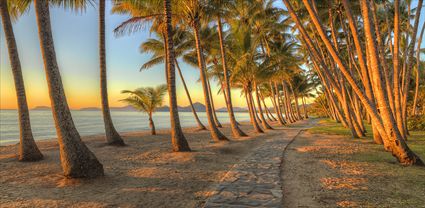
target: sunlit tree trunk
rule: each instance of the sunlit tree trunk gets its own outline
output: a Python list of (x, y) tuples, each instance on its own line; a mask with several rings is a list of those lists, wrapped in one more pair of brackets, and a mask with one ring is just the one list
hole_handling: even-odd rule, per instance
[(403, 92), (402, 101), (402, 114), (404, 130), (404, 134), (408, 134), (407, 125), (407, 100), (409, 88), (409, 85), (411, 77), (413, 65), (414, 64), (413, 60), (415, 44), (417, 35), (417, 31), (418, 29), (420, 16), (423, 5), (423, 0), (418, 0), (418, 3), (416, 9), (415, 19), (412, 34), (412, 40), (410, 46), (409, 44), (408, 53), (406, 59), (408, 60), (406, 72), (404, 77), (403, 78), (404, 82), (402, 92)]
[(249, 89), (248, 90), (249, 86), (248, 86), (243, 90), (245, 90), (245, 94), (247, 102), (247, 104), (249, 111), (251, 119), (251, 123), (255, 131), (255, 132), (260, 133), (264, 133), (264, 132), (259, 125), (256, 118), (255, 114), (256, 114), (254, 106), (252, 105), (253, 103), (251, 93)]
[(212, 91), (210, 83), (209, 78), (207, 78), (208, 91), (210, 99), (212, 111), (214, 121), (217, 127), (222, 128), (222, 126), (218, 119), (216, 112), (216, 111), (214, 103), (214, 99), (212, 93)]
[(14, 81), (17, 100), (18, 119), (19, 125), (20, 134), (19, 155), (19, 161), (37, 161), (43, 159), (43, 155), (38, 148), (34, 140), (31, 128), (29, 111), (28, 108), (24, 83), (18, 51), (14, 34), (12, 25), (9, 14), (7, 2), (6, 0), (0, 0), (0, 14), (2, 19), (3, 31), (4, 31), (7, 45), (12, 72)]
[[(401, 99), (400, 77), (401, 73), (400, 72), (400, 66), (399, 62), (400, 60), (399, 56), (400, 46), (400, 11), (399, 0), (394, 0), (394, 11), (395, 9), (394, 18), (394, 47), (393, 52), (394, 50), (393, 59), (393, 82), (395, 109), (395, 117), (397, 124), (398, 129), (402, 130), (404, 128), (403, 125), (401, 103), (402, 97)], [(406, 135), (401, 135), (404, 140), (405, 136)]]
[(415, 92), (413, 102), (412, 111), (412, 115), (417, 115), (417, 102), (419, 90), (420, 78), (420, 49), (424, 33), (425, 25), (425, 21), (423, 25), (422, 24), (422, 29), (420, 34), (417, 46), (416, 62), (417, 60), (416, 69), (416, 78), (415, 83), (416, 81), (415, 88)]
[(206, 130), (206, 128), (202, 123), (199, 118), (197, 113), (193, 105), (193, 103), (189, 92), (184, 78), (180, 68), (177, 60), (175, 60), (175, 64), (178, 70), (179, 75), (182, 81), (185, 91), (186, 94), (190, 104), (191, 110), (194, 116), (195, 120), (196, 121), (198, 126), (198, 130)]
[(199, 22), (195, 22), (194, 24), (193, 22), (193, 27), (195, 39), (197, 54), (198, 61), (198, 65), (200, 72), (200, 78), (202, 83), (204, 95), (206, 111), (208, 121), (209, 125), (209, 129), (213, 140), (216, 141), (226, 141), (228, 140), (226, 136), (219, 131), (215, 123), (213, 115), (213, 110), (211, 106), (211, 101), (209, 93), (207, 78), (205, 73), (204, 64), (204, 60), (202, 52), (198, 26)]
[(111, 145), (116, 145), (121, 146), (125, 145), (121, 137), (116, 130), (113, 124), (110, 111), (108, 98), (107, 83), (106, 59), (105, 38), (105, 0), (100, 0), (99, 3), (99, 48), (100, 70), (100, 83), (102, 110), (107, 143)]
[(267, 122), (264, 116), (263, 111), (261, 105), (261, 103), (259, 93), (258, 87), (256, 82), (254, 82), (254, 88), (256, 92), (256, 99), (259, 112), (259, 115), (262, 121), (262, 125), (264, 129), (273, 129)]
[(229, 72), (227, 68), (226, 55), (225, 49), (222, 32), (222, 26), (221, 17), (218, 17), (218, 29), (217, 27), (218, 32), (220, 45), (221, 59), (223, 68), (224, 78), (224, 88), (223, 90), (225, 94), (226, 100), (226, 105), (228, 110), (229, 118), (233, 136), (236, 137), (240, 137), (247, 136), (247, 134), (245, 133), (238, 127), (234, 113), (231, 95)]
[[(353, 90), (359, 97), (365, 108), (371, 116), (372, 121), (377, 122), (377, 128), (381, 135), (385, 135), (384, 141), (390, 142), (393, 155), (398, 159), (400, 163), (408, 165), (411, 164), (424, 165), (420, 158), (411, 151), (399, 134), (397, 136), (397, 127), (394, 128), (394, 124), (388, 119), (388, 109), (383, 109), (383, 115), (387, 114), (383, 119), (377, 113), (376, 107), (372, 105), (370, 101), (359, 87), (348, 71), (327, 37), (317, 16), (312, 10), (308, 0), (303, 0), (304, 5), (305, 5), (310, 16), (318, 32), (335, 62), (340, 66), (341, 71), (353, 89)], [(309, 47), (313, 47), (311, 40), (299, 20), (292, 8), (292, 6), (288, 0), (283, 0), (292, 18), (295, 22), (304, 40), (308, 43)], [(382, 85), (382, 81), (380, 75), (381, 72), (376, 67), (373, 69), (375, 82), (379, 82), (376, 84)], [(378, 102), (385, 102), (381, 95), (377, 97)], [(370, 19), (365, 18), (366, 22)], [(367, 46), (370, 47), (371, 43)], [(381, 79), (381, 82), (377, 81)], [(385, 127), (383, 126), (385, 121)], [(326, 70), (324, 72), (328, 73)]]
[(305, 97), (303, 95), (302, 97), (302, 101), (304, 116), (304, 118), (309, 118), (308, 115), (308, 113), (306, 109)]
[(170, 0), (164, 0), (164, 10), (166, 27), (165, 36), (166, 53), (167, 75), (167, 84), (169, 97), (170, 113), (171, 134), (172, 146), (173, 151), (177, 152), (190, 151), (191, 150), (181, 128), (177, 104), (177, 100), (175, 80), (175, 62), (172, 60), (175, 60), (174, 43), (173, 44), (172, 18), (171, 4)]
[(39, 33), (40, 44), (48, 86), (54, 120), (58, 138), (61, 162), (62, 168), (65, 176), (73, 178), (102, 176), (104, 172), (103, 169), (103, 165), (98, 161), (96, 157), (87, 147), (82, 141), (73, 121), (67, 102), (56, 58), (51, 28), (49, 8), (48, 1), (40, 0), (35, 0), (34, 2)]
[(276, 96), (275, 89), (273, 87), (272, 82), (269, 82), (270, 88), (272, 93), (272, 97), (271, 98), (278, 121), (280, 125), (285, 125), (286, 121), (284, 119), (282, 115), (282, 111), (281, 113), (280, 109), (277, 99), (276, 101)]

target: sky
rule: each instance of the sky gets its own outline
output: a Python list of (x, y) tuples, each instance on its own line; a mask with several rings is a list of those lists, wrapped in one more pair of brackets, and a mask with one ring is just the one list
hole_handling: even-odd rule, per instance
[[(96, 8), (90, 7), (83, 13), (75, 13), (71, 11), (66, 11), (61, 8), (51, 8), (51, 20), (55, 47), (59, 66), (68, 102), (71, 108), (76, 109), (87, 107), (100, 107), (98, 43), (98, 12)], [(147, 71), (139, 72), (139, 68), (150, 58), (151, 54), (140, 54), (139, 45), (148, 38), (153, 37), (148, 31), (142, 31), (129, 36), (115, 37), (112, 30), (129, 17), (127, 16), (111, 14), (111, 2), (107, 0), (106, 11), (106, 46), (108, 81), (109, 99), (111, 106), (122, 106), (126, 105), (118, 100), (125, 98), (119, 91), (126, 89), (134, 89), (139, 87), (154, 86), (166, 83), (164, 65), (158, 65)], [(48, 91), (39, 44), (35, 15), (35, 11), (32, 7), (30, 11), (13, 24), (21, 62), (28, 102), (30, 108), (37, 106), (50, 106)], [(7, 109), (16, 108), (16, 98), (4, 34), (1, 28), (0, 43), (1, 47), (0, 54), (0, 109)], [(186, 81), (194, 102), (204, 102), (201, 83), (197, 82), (199, 75), (199, 69), (180, 63)], [(178, 104), (182, 106), (189, 105), (180, 78), (176, 79), (177, 84)], [(240, 92), (235, 91), (233, 95), (235, 106), (244, 106), (245, 99), (239, 99)], [(223, 95), (215, 96), (216, 107), (225, 107)], [(214, 93), (218, 90), (216, 83), (212, 83)], [(168, 104), (167, 98), (163, 104)]]
[[(52, 7), (50, 11), (55, 49), (68, 103), (73, 110), (86, 107), (100, 107), (98, 40), (98, 9), (90, 6), (83, 14)], [(158, 65), (147, 71), (139, 72), (140, 66), (150, 58), (151, 54), (141, 54), (138, 49), (140, 44), (148, 38), (153, 37), (148, 31), (142, 31), (129, 36), (115, 37), (112, 30), (129, 17), (110, 13), (112, 3), (107, 0), (106, 9), (106, 46), (108, 81), (108, 86), (110, 106), (122, 106), (126, 105), (118, 100), (125, 98), (119, 91), (127, 89), (165, 84), (165, 75), (164, 65)], [(40, 50), (34, 9), (32, 8), (27, 13), (18, 19), (13, 25), (23, 72), (28, 104), (31, 109), (37, 106), (50, 106), (49, 98), (43, 63)], [(0, 32), (0, 109), (15, 109), (17, 104), (13, 80), (2, 26)], [(181, 61), (180, 64), (190, 92), (194, 101), (203, 103), (204, 99), (201, 84), (197, 81), (199, 77), (199, 70), (186, 64)], [(176, 76), (178, 104), (184, 106), (189, 105), (180, 78)], [(212, 83), (216, 108), (225, 107), (223, 95), (216, 95), (217, 89), (217, 83)], [(239, 90), (232, 90), (234, 106), (246, 106), (245, 99), (241, 98)], [(282, 3), (278, 1), (275, 6), (282, 7)], [(168, 104), (167, 98), (163, 104)], [(412, 5), (417, 5), (415, 0)], [(423, 16), (421, 22), (425, 21)]]

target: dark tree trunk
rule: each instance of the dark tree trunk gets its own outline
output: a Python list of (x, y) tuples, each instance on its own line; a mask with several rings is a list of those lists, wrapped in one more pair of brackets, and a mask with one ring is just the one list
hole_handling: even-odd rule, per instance
[(151, 129), (151, 135), (156, 135), (156, 131), (154, 122), (152, 116), (152, 112), (150, 112), (148, 113), (149, 117), (149, 125)]
[(167, 79), (168, 92), (169, 96), (170, 114), (172, 149), (176, 152), (191, 151), (188, 143), (183, 133), (180, 123), (178, 111), (177, 106), (177, 101), (175, 79), (175, 66), (174, 64), (175, 56), (173, 40), (173, 34), (171, 22), (172, 15), (171, 6), (170, 0), (164, 0), (164, 10), (166, 26), (166, 30), (165, 37), (166, 35), (165, 43), (166, 47)]
[(19, 156), (19, 161), (37, 161), (43, 159), (43, 155), (38, 148), (34, 140), (31, 128), (29, 113), (26, 97), (26, 95), (20, 61), (17, 47), (12, 25), (9, 14), (8, 9), (7, 0), (0, 0), (0, 12), (2, 19), (2, 23), (5, 34), (6, 40), (12, 72), (14, 80), (16, 95), (17, 96), (18, 118), (20, 133)]
[(62, 167), (65, 176), (73, 178), (102, 176), (104, 174), (103, 165), (98, 161), (96, 157), (87, 147), (82, 141), (78, 132), (75, 127), (67, 102), (56, 58), (51, 28), (49, 8), (48, 1), (42, 0), (34, 0), (36, 16), (39, 33), (40, 44), (42, 53), (50, 97), (53, 115), (58, 138), (59, 147)]
[(102, 107), (102, 112), (104, 123), (107, 143), (111, 145), (116, 145), (121, 146), (125, 145), (125, 144), (121, 137), (116, 130), (113, 124), (110, 112), (109, 104), (108, 100), (107, 81), (106, 61), (105, 38), (105, 0), (100, 0), (99, 3), (99, 47), (100, 69), (100, 84)]

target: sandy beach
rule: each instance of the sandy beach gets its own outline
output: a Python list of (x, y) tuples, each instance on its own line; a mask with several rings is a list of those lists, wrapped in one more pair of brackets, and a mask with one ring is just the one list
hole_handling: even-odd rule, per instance
[[(249, 124), (245, 123), (240, 127), (252, 136), (240, 139), (234, 139), (230, 142), (213, 144), (208, 131), (198, 131), (194, 128), (188, 128), (184, 130), (193, 152), (187, 153), (171, 153), (169, 130), (160, 130), (158, 135), (152, 136), (147, 132), (136, 132), (123, 134), (124, 141), (129, 145), (125, 147), (113, 147), (105, 145), (103, 136), (82, 137), (85, 142), (103, 164), (105, 171), (105, 176), (97, 179), (67, 179), (62, 176), (59, 158), (58, 145), (55, 140), (47, 140), (37, 142), (46, 159), (39, 162), (27, 163), (18, 162), (16, 158), (17, 145), (13, 145), (0, 147), (0, 184), (1, 188), (0, 207), (143, 207), (201, 207), (211, 192), (211, 186), (219, 181), (226, 172), (230, 168), (253, 149), (263, 143), (265, 139), (278, 134), (282, 130), (275, 130), (259, 135), (253, 132)], [(231, 139), (231, 131), (226, 124), (221, 130)]]

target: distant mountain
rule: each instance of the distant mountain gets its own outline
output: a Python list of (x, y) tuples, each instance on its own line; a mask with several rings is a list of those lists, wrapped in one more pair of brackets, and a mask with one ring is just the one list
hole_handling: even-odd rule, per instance
[(163, 106), (156, 109), (158, 110), (155, 111), (160, 112), (169, 112), (169, 107), (167, 106)]
[(47, 106), (37, 106), (32, 109), (33, 110), (51, 110), (51, 107)]
[(79, 109), (81, 111), (97, 111), (101, 110), (101, 108), (95, 107), (88, 107)]
[[(204, 112), (206, 111), (206, 107), (202, 103), (196, 102), (197, 103), (193, 103), (193, 105), (195, 109), (195, 111), (200, 112)], [(180, 105), (178, 108), (179, 112), (191, 112), (192, 110), (190, 105), (182, 107)]]
[[(133, 107), (128, 105), (129, 106), (117, 107), (112, 107), (109, 109), (116, 111), (136, 111)], [(193, 103), (193, 105), (196, 111), (199, 112), (206, 112), (206, 108), (204, 104), (197, 102), (195, 103)], [(181, 112), (191, 112), (192, 110), (190, 105), (186, 106), (178, 106), (178, 111)], [(157, 112), (169, 112), (169, 106), (165, 105), (166, 106), (159, 107), (157, 110)], [(241, 107), (234, 107), (234, 112), (247, 112), (247, 108)], [(79, 110), (101, 110), (98, 108), (94, 107), (90, 107), (88, 108), (83, 108)], [(227, 112), (227, 108), (226, 107), (222, 107), (222, 108), (217, 109), (217, 112)]]

